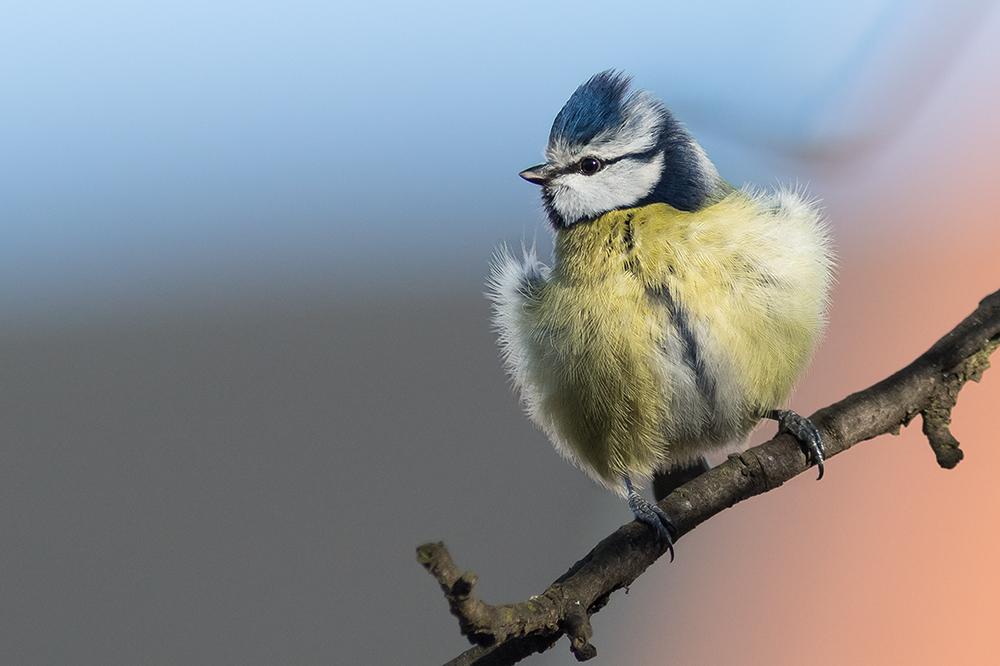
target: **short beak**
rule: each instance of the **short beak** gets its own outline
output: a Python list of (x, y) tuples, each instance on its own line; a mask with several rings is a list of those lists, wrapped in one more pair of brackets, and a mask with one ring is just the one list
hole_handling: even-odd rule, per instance
[(527, 181), (537, 185), (543, 185), (548, 181), (551, 171), (551, 169), (547, 163), (537, 165), (521, 171), (518, 175)]

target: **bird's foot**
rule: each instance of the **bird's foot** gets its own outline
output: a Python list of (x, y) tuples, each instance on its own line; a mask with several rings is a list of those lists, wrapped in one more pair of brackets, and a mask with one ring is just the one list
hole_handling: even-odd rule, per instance
[(649, 501), (633, 488), (630, 480), (627, 476), (622, 478), (626, 486), (628, 504), (636, 519), (652, 527), (660, 539), (666, 543), (670, 554), (671, 562), (674, 558), (674, 549), (673, 544), (677, 534), (677, 530), (668, 516), (658, 505)]
[(777, 421), (779, 425), (779, 432), (784, 432), (790, 434), (799, 440), (809, 460), (818, 466), (818, 480), (823, 478), (825, 454), (821, 435), (817, 427), (807, 418), (802, 416), (791, 410), (771, 410), (765, 414), (765, 417)]

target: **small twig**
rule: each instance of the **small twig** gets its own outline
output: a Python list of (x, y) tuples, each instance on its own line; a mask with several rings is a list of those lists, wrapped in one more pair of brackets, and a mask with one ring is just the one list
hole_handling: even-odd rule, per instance
[[(474, 596), (475, 573), (459, 571), (442, 543), (426, 544), (417, 549), (418, 559), (439, 582), (464, 634), (477, 646), (448, 663), (465, 666), (508, 665), (549, 648), (564, 634), (570, 638), (572, 652), (582, 661), (596, 656), (596, 648), (589, 642), (592, 632), (589, 617), (600, 610), (614, 591), (628, 586), (666, 551), (647, 526), (632, 521), (611, 534), (540, 595), (522, 603), (491, 606)], [(875, 385), (816, 412), (810, 418), (821, 431), (828, 459), (860, 442), (891, 432), (896, 433), (920, 413), (924, 431), (941, 467), (952, 469), (962, 458), (962, 453), (948, 426), (958, 393), (967, 381), (978, 381), (989, 364), (989, 356), (1000, 344), (1000, 290), (982, 300), (977, 310), (907, 367)], [(776, 488), (810, 467), (802, 450), (791, 436), (783, 434), (731, 458), (680, 487), (659, 503), (676, 525), (679, 539), (706, 520), (741, 501)]]

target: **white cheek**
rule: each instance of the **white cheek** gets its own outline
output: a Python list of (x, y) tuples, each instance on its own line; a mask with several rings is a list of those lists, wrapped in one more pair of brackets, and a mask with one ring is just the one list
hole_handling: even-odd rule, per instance
[(662, 170), (663, 156), (661, 152), (655, 159), (649, 162), (627, 159), (612, 164), (593, 176), (588, 176), (578, 173), (567, 174), (556, 179), (553, 189), (553, 205), (567, 223), (572, 224), (584, 218), (594, 217), (614, 209), (631, 206), (650, 193), (658, 181)]

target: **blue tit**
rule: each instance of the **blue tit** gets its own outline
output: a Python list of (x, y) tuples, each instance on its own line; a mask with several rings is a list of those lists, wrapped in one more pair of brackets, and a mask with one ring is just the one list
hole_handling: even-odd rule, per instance
[(593, 76), (576, 90), (555, 118), (545, 152), (546, 163), (521, 171), (520, 177), (540, 186), (545, 212), (555, 235), (552, 267), (540, 262), (532, 247), (520, 259), (501, 249), (494, 262), (489, 294), (505, 364), (532, 420), (548, 435), (557, 450), (603, 485), (625, 497), (636, 518), (652, 526), (671, 549), (676, 532), (668, 516), (635, 489), (658, 473), (703, 468), (706, 453), (738, 450), (761, 418), (772, 418), (799, 439), (822, 475), (823, 451), (818, 431), (809, 420), (779, 406), (787, 399), (824, 328), (833, 264), (831, 241), (817, 204), (795, 189), (737, 189), (722, 179), (695, 139), (650, 92), (630, 89), (630, 78), (610, 69)]

